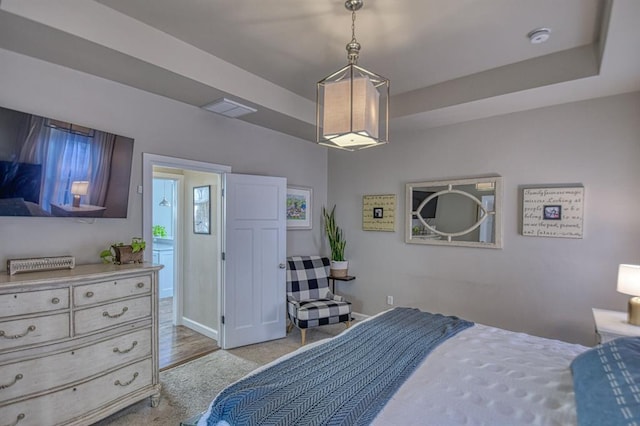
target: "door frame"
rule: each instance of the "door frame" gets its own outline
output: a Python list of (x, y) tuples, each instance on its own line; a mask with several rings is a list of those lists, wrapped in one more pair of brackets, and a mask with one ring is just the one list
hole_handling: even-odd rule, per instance
[[(143, 152), (143, 172), (142, 187), (137, 189), (139, 194), (142, 190), (143, 201), (142, 216), (142, 236), (145, 241), (152, 241), (153, 209), (153, 167), (163, 167), (220, 174), (221, 178), (226, 174), (231, 172), (230, 166), (185, 159)], [(182, 240), (178, 245), (180, 247), (176, 257), (175, 267), (178, 271), (176, 275), (177, 280), (181, 281), (183, 264), (181, 255), (182, 251)], [(219, 259), (221, 265), (217, 279), (217, 285), (219, 312), (221, 312), (221, 295), (224, 278), (222, 274), (223, 269), (221, 260)], [(182, 316), (182, 285), (178, 293), (174, 290), (176, 297), (175, 303), (179, 303), (178, 310), (174, 309), (174, 312), (179, 310)], [(147, 244), (144, 255), (144, 259), (153, 259), (152, 244)], [(217, 224), (222, 232), (224, 225), (224, 213)], [(224, 239), (220, 238), (218, 243), (224, 247)], [(218, 335), (220, 335), (220, 326), (218, 323)], [(221, 179), (221, 183), (225, 180)]]

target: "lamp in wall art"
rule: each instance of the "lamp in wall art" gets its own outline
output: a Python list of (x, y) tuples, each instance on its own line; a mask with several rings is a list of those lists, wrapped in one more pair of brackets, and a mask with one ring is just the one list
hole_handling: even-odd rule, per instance
[(617, 292), (634, 296), (629, 299), (628, 308), (628, 322), (633, 325), (640, 326), (640, 296), (640, 270), (640, 265), (621, 264), (618, 271)]
[(88, 191), (89, 181), (73, 181), (71, 187), (70, 191), (73, 196), (73, 207), (80, 207), (80, 200), (81, 196), (87, 195)]
[(316, 140), (319, 144), (350, 151), (372, 147), (388, 143), (389, 97), (389, 89), (390, 81), (384, 77), (360, 67), (357, 63), (361, 46), (355, 38), (355, 23), (356, 13), (363, 5), (363, 0), (347, 0), (344, 7), (352, 13), (352, 40), (346, 45), (348, 65), (321, 80), (317, 84), (316, 123)]

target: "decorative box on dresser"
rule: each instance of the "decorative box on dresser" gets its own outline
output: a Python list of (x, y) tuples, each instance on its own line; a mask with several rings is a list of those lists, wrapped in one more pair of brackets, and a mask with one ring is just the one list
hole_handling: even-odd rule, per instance
[(151, 396), (151, 405), (156, 406), (160, 395), (158, 367), (158, 272), (162, 266), (149, 264), (115, 265), (80, 265), (73, 269), (0, 276), (0, 426), (88, 425), (140, 400)]

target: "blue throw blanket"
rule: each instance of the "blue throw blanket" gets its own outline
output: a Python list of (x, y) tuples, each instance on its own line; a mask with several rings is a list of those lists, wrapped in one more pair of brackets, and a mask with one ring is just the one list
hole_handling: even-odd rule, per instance
[(611, 341), (587, 351), (575, 358), (571, 365), (577, 409), (578, 425), (583, 426), (622, 425), (640, 425), (640, 338), (621, 338)]
[(278, 425), (352, 425), (369, 424), (406, 379), (433, 349), (448, 338), (474, 324), (458, 318), (422, 312), (412, 308), (396, 308), (358, 326), (346, 333), (235, 383), (221, 392), (213, 402), (206, 425), (214, 425), (221, 420), (233, 425), (255, 425), (259, 424)]

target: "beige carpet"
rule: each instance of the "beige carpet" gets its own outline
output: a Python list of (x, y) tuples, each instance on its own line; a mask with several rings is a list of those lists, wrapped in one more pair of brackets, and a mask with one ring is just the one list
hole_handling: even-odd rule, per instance
[[(229, 350), (219, 350), (187, 363), (160, 373), (160, 379), (162, 386), (162, 394), (159, 406), (155, 408), (150, 407), (148, 398), (121, 411), (95, 424), (99, 426), (122, 426), (143, 425), (178, 426), (183, 421), (205, 410), (214, 397), (226, 386), (240, 378), (256, 368), (269, 362), (300, 347), (300, 332), (295, 328), (286, 338)], [(344, 324), (338, 324), (310, 329), (307, 332), (307, 341), (312, 342), (331, 337), (345, 330)]]

